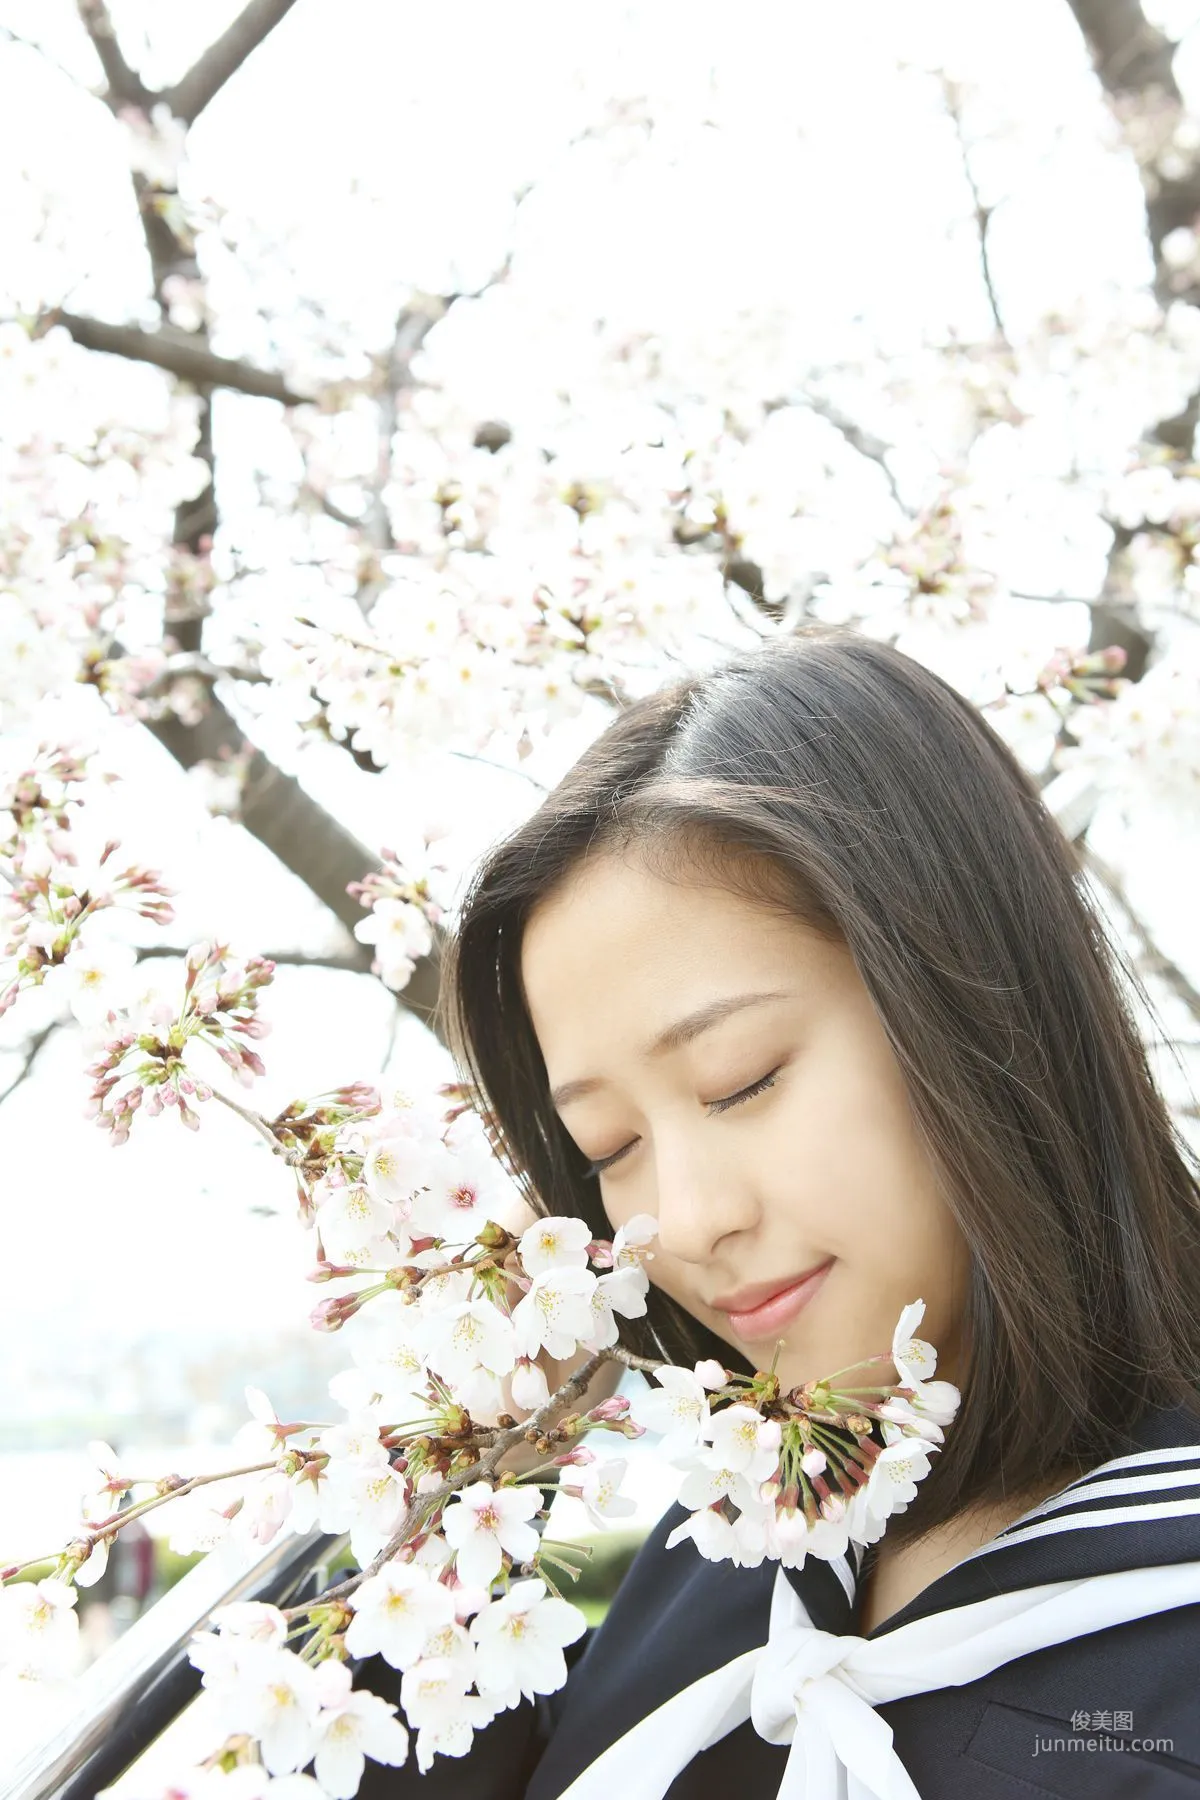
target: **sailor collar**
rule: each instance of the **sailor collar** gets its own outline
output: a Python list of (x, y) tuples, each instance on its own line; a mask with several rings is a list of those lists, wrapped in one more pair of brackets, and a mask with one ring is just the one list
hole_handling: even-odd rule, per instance
[[(563, 1695), (555, 1743), (528, 1792), (586, 1800), (620, 1791), (659, 1795), (694, 1756), (745, 1720), (769, 1743), (791, 1746), (783, 1792), (825, 1794), (852, 1773), (858, 1794), (907, 1794), (907, 1775), (892, 1750), (890, 1729), (873, 1709), (907, 1693), (959, 1685), (1032, 1651), (1121, 1621), (1200, 1600), (1200, 1418), (1181, 1407), (1150, 1409), (1122, 1441), (1120, 1452), (1027, 1512), (864, 1637), (857, 1632), (863, 1549), (831, 1562), (810, 1557), (798, 1570), (767, 1561), (753, 1569), (705, 1561), (690, 1543), (665, 1551), (664, 1538), (686, 1514), (676, 1505), (660, 1521)], [(825, 1772), (816, 1786), (794, 1786), (802, 1767)], [(596, 1721), (603, 1720), (607, 1749), (595, 1743)]]

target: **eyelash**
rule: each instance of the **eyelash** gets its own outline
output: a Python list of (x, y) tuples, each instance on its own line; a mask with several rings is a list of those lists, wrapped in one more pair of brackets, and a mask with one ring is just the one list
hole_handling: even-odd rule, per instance
[[(718, 1114), (735, 1105), (745, 1102), (773, 1085), (783, 1066), (779, 1065), (764, 1077), (734, 1095), (709, 1103), (707, 1109), (710, 1114)], [(626, 1146), (607, 1157), (590, 1162), (585, 1172), (585, 1178), (590, 1179), (596, 1177), (625, 1155), (630, 1146)]]

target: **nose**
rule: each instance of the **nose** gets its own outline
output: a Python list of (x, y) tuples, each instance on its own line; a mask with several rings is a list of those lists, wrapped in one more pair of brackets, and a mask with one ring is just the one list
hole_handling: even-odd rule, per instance
[(658, 1247), (665, 1256), (698, 1267), (711, 1264), (725, 1239), (753, 1230), (762, 1214), (746, 1172), (694, 1144), (690, 1146), (665, 1142), (656, 1163)]

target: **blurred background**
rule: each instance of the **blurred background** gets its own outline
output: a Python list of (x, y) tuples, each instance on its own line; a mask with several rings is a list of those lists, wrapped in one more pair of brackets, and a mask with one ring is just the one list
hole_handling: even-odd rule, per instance
[[(171, 926), (131, 928), (139, 982), (179, 982), (185, 948), (202, 936), (277, 959), (259, 1110), (357, 1078), (425, 1089), (455, 1072), (428, 1024), (436, 958), (400, 971), (354, 934), (368, 908), (345, 891), (393, 850), (413, 867), (436, 839), (435, 891), (447, 918), (480, 851), (539, 801), (623, 699), (812, 618), (849, 621), (934, 665), (982, 707), (1046, 789), (1153, 1005), (1138, 1017), (1181, 1128), (1195, 1141), (1200, 968), (1195, 899), (1200, 868), (1200, 470), (1192, 464), (1200, 388), (1200, 7), (1187, 0), (848, 0), (836, 7), (754, 0), (735, 11), (701, 0), (410, 7), (383, 0), (0, 0), (0, 725), (9, 769), (38, 741), (78, 735), (105, 771), (103, 828), (179, 890)], [(288, 1417), (312, 1417), (346, 1352), (309, 1326), (311, 1253), (287, 1174), (236, 1117), (210, 1108), (196, 1137), (148, 1119), (116, 1150), (83, 1114), (86, 1027), (51, 993), (33, 989), (0, 1022), (0, 1122), (6, 1201), (0, 1264), (0, 1561), (53, 1552), (71, 1536), (95, 1438), (138, 1475), (222, 1467), (253, 1383)], [(83, 1601), (91, 1656), (184, 1568), (164, 1508)], [(639, 1445), (600, 1439), (597, 1453), (628, 1455), (636, 1514), (610, 1534), (586, 1603), (597, 1618), (631, 1548), (674, 1494)], [(558, 1498), (553, 1534), (599, 1539), (579, 1502)]]

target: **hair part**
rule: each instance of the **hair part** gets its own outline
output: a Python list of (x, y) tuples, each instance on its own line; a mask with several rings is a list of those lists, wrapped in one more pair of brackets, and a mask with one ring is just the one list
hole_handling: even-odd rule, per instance
[[(847, 944), (904, 1076), (913, 1118), (971, 1252), (963, 1326), (969, 1355), (961, 1408), (914, 1507), (889, 1522), (889, 1539), (905, 1543), (970, 1508), (1045, 1489), (1064, 1466), (1086, 1468), (1122, 1452), (1134, 1423), (1153, 1405), (1200, 1406), (1200, 1187), (1195, 1156), (1178, 1133), (1152, 1076), (1122, 980), (1154, 1011), (1087, 894), (1078, 858), (1024, 768), (975, 707), (922, 663), (845, 627), (811, 626), (635, 701), (590, 746), (530, 818), (487, 853), (469, 885), (444, 966), (438, 1013), (453, 1053), (493, 1131), (501, 1161), (536, 1212), (583, 1216), (602, 1237), (611, 1231), (586, 1162), (554, 1110), (521, 979), (521, 939), (532, 912), (595, 853), (634, 849), (662, 879), (710, 881)], [(652, 1284), (645, 1319), (623, 1322), (626, 1341), (640, 1353), (690, 1365), (704, 1355), (748, 1372), (752, 1365)]]

